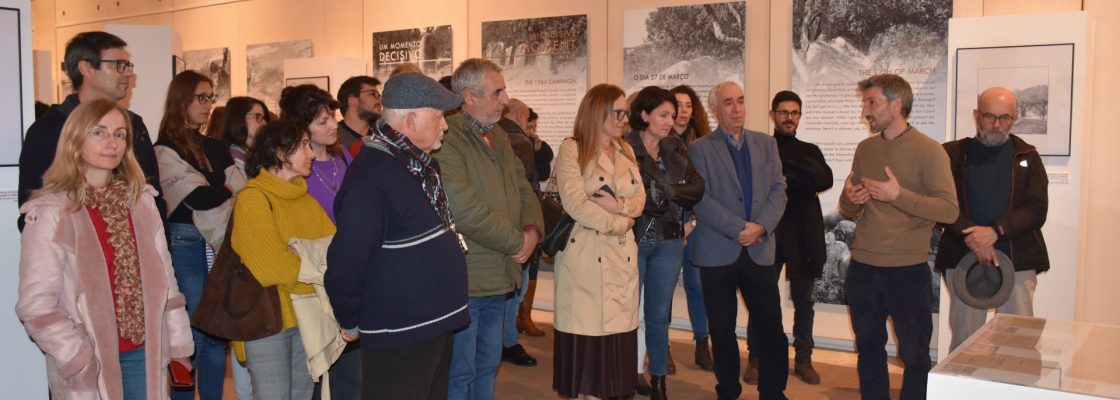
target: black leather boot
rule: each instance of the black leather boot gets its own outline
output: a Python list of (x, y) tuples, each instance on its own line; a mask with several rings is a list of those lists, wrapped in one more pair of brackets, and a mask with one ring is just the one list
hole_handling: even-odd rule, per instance
[(652, 400), (667, 400), (667, 392), (665, 376), (663, 375), (651, 375), (650, 386), (651, 387), (650, 398)]

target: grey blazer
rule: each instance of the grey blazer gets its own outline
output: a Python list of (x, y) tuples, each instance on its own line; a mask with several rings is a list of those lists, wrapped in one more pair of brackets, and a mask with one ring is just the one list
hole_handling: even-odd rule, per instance
[(737, 260), (742, 249), (737, 237), (749, 220), (762, 225), (766, 230), (759, 243), (749, 247), (748, 252), (754, 262), (759, 265), (773, 265), (775, 257), (775, 244), (773, 232), (783, 214), (787, 200), (785, 189), (786, 185), (776, 142), (770, 135), (744, 129), (743, 134), (751, 156), (752, 184), (751, 215), (747, 218), (743, 204), (743, 193), (733, 161), (727, 147), (728, 134), (720, 127), (712, 133), (694, 141), (689, 147), (689, 156), (693, 164), (705, 181), (705, 192), (703, 198), (693, 208), (698, 220), (697, 227), (688, 239), (693, 243), (692, 262), (699, 267), (714, 267), (730, 265)]

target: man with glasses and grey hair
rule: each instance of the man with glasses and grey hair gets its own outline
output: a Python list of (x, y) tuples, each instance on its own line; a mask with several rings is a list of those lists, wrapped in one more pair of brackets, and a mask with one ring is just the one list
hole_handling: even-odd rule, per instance
[[(452, 88), (463, 100), (460, 113), (447, 117), (448, 130), (441, 150), (433, 154), (441, 168), (441, 176), (458, 231), (465, 237), (468, 249), (467, 260), (468, 269), (470, 325), (455, 335), (450, 371), (449, 399), (466, 399), (485, 400), (494, 398), (494, 381), (503, 351), (503, 332), (505, 309), (516, 306), (516, 294), (521, 285), (521, 265), (530, 258), (543, 234), (543, 219), (538, 199), (525, 175), (524, 166), (512, 149), (509, 135), (498, 123), (509, 100), (501, 68), (490, 61), (478, 58), (465, 60), (452, 74)], [(517, 344), (505, 352), (518, 358), (529, 357), (521, 345)]]
[[(945, 143), (956, 186), (958, 203), (962, 205), (958, 218), (946, 227), (939, 243), (935, 264), (943, 272), (947, 283), (958, 273), (955, 267), (966, 254), (972, 251), (980, 262), (1001, 267), (996, 249), (1009, 257), (1015, 271), (1015, 283), (1008, 301), (995, 310), (999, 313), (1033, 316), (1033, 299), (1038, 274), (1049, 269), (1048, 252), (1041, 231), (1048, 209), (1048, 180), (1045, 167), (1036, 148), (1010, 132), (1019, 117), (1017, 99), (1011, 91), (1001, 86), (986, 89), (979, 97), (977, 107), (972, 113), (978, 130), (976, 136)], [(954, 292), (949, 312), (952, 337), (950, 352), (985, 323), (988, 310), (975, 308), (965, 304)], [(947, 284), (953, 293), (953, 285)]]
[[(71, 112), (81, 103), (104, 98), (118, 103), (127, 96), (134, 67), (124, 41), (115, 35), (100, 31), (78, 33), (66, 44), (63, 67), (75, 91), (67, 96), (62, 103), (51, 107), (29, 127), (22, 146), (19, 162), (18, 202), (20, 206), (29, 199), (33, 191), (42, 188), (42, 176), (53, 162), (62, 127)], [(166, 204), (162, 197), (157, 164), (152, 142), (142, 118), (130, 110), (129, 115), (133, 132), (133, 152), (149, 184), (161, 193), (155, 200), (162, 215), (166, 215)], [(22, 213), (17, 224), (21, 231), (24, 224)]]

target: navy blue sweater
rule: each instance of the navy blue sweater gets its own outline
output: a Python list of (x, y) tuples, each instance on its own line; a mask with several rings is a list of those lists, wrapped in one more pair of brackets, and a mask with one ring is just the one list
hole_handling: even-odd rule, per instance
[(362, 347), (391, 348), (419, 342), (461, 328), (469, 323), (466, 261), (455, 233), (444, 228), (421, 186), (421, 181), (410, 173), (402, 162), (386, 152), (365, 147), (350, 165), (334, 204), (338, 229), (327, 253), (328, 268), (325, 274), (324, 283), (337, 319), (343, 329), (360, 328)]

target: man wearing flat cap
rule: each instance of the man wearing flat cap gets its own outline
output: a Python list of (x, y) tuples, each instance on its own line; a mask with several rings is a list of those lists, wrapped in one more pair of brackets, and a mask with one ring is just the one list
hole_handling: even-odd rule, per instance
[[(952, 336), (950, 351), (958, 346), (985, 323), (988, 310), (973, 307), (964, 303), (957, 292), (968, 288), (957, 288), (952, 284), (957, 274), (964, 274), (955, 266), (971, 251), (979, 262), (1014, 269), (1014, 285), (1009, 299), (995, 310), (1002, 313), (1033, 316), (1033, 297), (1037, 282), (1037, 274), (1049, 269), (1048, 254), (1041, 230), (1046, 218), (1048, 207), (1048, 176), (1036, 148), (1010, 132), (1019, 116), (1017, 100), (1011, 91), (1001, 86), (986, 89), (980, 96), (973, 114), (977, 129), (977, 136), (950, 142), (943, 145), (949, 157), (961, 213), (954, 223), (946, 226), (938, 247), (936, 266), (943, 271), (948, 287), (953, 294), (949, 314)], [(1006, 254), (1013, 265), (1000, 265), (996, 249)]]
[(371, 136), (364, 138), (364, 147), (349, 167), (335, 201), (338, 231), (329, 248), (324, 285), (346, 340), (360, 336), (363, 367), (362, 393), (364, 399), (445, 398), (448, 390), (448, 374), (455, 331), (469, 324), (471, 317), (468, 312), (466, 246), (456, 229), (438, 164), (429, 154), (439, 148), (447, 125), (442, 111), (456, 108), (462, 100), (422, 73), (409, 73), (392, 76), (384, 86), (382, 119), (376, 122)]
[[(465, 237), (468, 248), (467, 261), (469, 292), (470, 325), (455, 335), (448, 399), (488, 400), (494, 398), (494, 381), (501, 358), (504, 314), (508, 306), (516, 307), (516, 292), (521, 284), (521, 264), (528, 260), (542, 235), (542, 217), (539, 201), (525, 175), (524, 167), (512, 149), (508, 135), (497, 123), (509, 99), (500, 67), (486, 59), (467, 59), (452, 74), (452, 90), (463, 98), (461, 112), (447, 118), (449, 128), (443, 148), (433, 155), (442, 167), (441, 174), (458, 231)], [(518, 357), (529, 357), (520, 345), (514, 345)]]

